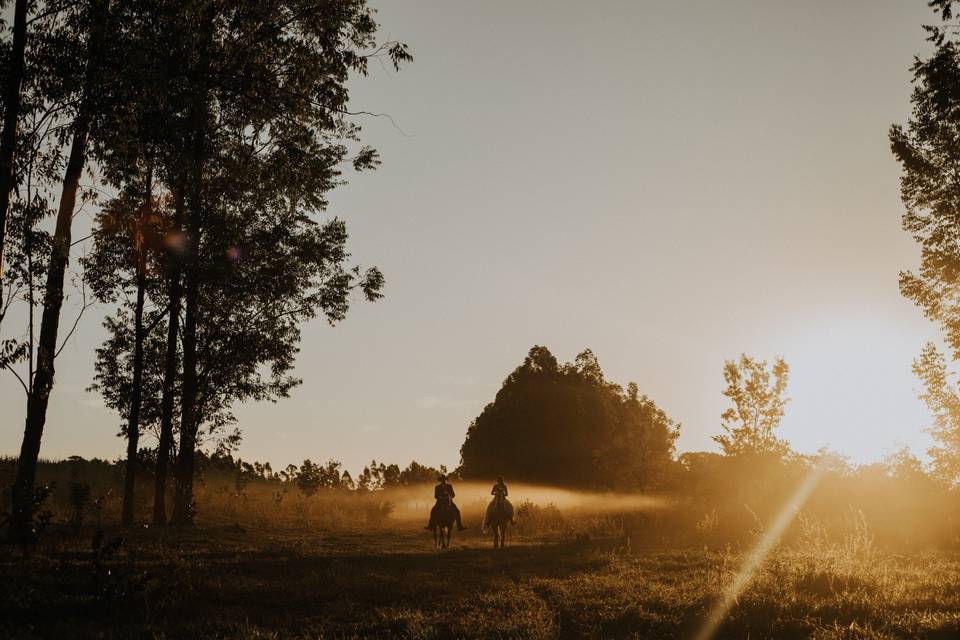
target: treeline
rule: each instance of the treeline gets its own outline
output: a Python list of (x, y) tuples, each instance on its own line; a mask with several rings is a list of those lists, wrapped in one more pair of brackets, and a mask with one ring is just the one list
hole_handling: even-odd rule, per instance
[[(444, 467), (436, 468), (413, 461), (405, 466), (372, 461), (354, 479), (338, 460), (316, 463), (308, 459), (298, 465), (292, 464), (275, 471), (270, 463), (248, 462), (229, 454), (197, 452), (195, 480), (201, 510), (200, 517), (207, 526), (227, 519), (231, 525), (251, 524), (273, 526), (285, 524), (320, 526), (348, 526), (358, 518), (369, 524), (383, 524), (395, 508), (396, 501), (410, 498), (428, 501), (438, 475), (447, 471)], [(115, 525), (122, 514), (126, 462), (122, 459), (111, 461), (73, 456), (59, 461), (38, 460), (38, 497), (35, 518), (38, 532), (50, 525), (79, 527), (85, 525), (100, 527)], [(139, 451), (138, 489), (149, 489), (156, 473), (156, 448)], [(9, 510), (9, 487), (15, 475), (16, 459), (0, 457), (0, 509)], [(133, 522), (139, 526), (150, 523), (149, 504), (138, 503)]]
[[(723, 364), (724, 393), (730, 404), (719, 417), (719, 432), (713, 436), (722, 453), (686, 453), (678, 456), (675, 445), (681, 427), (631, 382), (624, 388), (606, 378), (594, 353), (588, 348), (569, 363), (560, 364), (546, 346), (534, 345), (522, 363), (507, 377), (495, 398), (469, 426), (461, 451), (460, 477), (486, 479), (501, 474), (516, 480), (590, 490), (657, 491), (677, 486), (679, 475), (701, 456), (740, 460), (745, 467), (785, 464), (813, 465), (819, 463), (833, 465), (843, 457), (825, 450), (814, 456), (797, 453), (777, 434), (788, 404), (789, 366), (780, 356), (771, 363), (745, 355)], [(929, 344), (912, 366), (923, 385), (921, 396), (934, 416), (930, 432), (936, 444), (928, 450), (929, 466), (902, 450), (896, 455), (909, 458), (917, 473), (929, 476), (930, 481), (949, 490), (960, 485), (960, 392), (943, 356)]]
[[(793, 527), (792, 536), (805, 527), (827, 534), (851, 528), (861, 520), (881, 542), (893, 545), (956, 545), (960, 528), (959, 458), (951, 448), (955, 432), (945, 407), (960, 407), (960, 394), (949, 385), (944, 360), (928, 348), (914, 366), (927, 388), (923, 395), (938, 418), (929, 466), (905, 449), (876, 464), (852, 465), (843, 456), (824, 450), (812, 455), (795, 452), (777, 432), (788, 405), (789, 365), (780, 357), (770, 363), (747, 356), (725, 362), (722, 371), (729, 406), (719, 417), (720, 429), (714, 437), (722, 452), (676, 452), (674, 445), (681, 427), (631, 382), (625, 389), (606, 379), (594, 354), (588, 348), (571, 363), (560, 364), (545, 346), (534, 346), (523, 361), (507, 378), (493, 400), (471, 424), (461, 451), (462, 464), (458, 471), (463, 478), (486, 480), (502, 473), (509, 480), (595, 491), (644, 492), (667, 499), (669, 507), (633, 517), (638, 521), (638, 538), (720, 544), (746, 542), (776, 519), (783, 509), (803, 509), (806, 516)], [(793, 501), (799, 487), (812, 478), (816, 483), (807, 501), (798, 504)]]
[(294, 485), (306, 496), (312, 495), (323, 489), (365, 492), (432, 484), (436, 482), (439, 475), (448, 473), (442, 464), (439, 469), (412, 461), (403, 469), (396, 464), (387, 464), (374, 460), (359, 473), (356, 479), (337, 460), (331, 460), (324, 464), (315, 463), (308, 459), (299, 465), (291, 464), (275, 473), (268, 464), (249, 463), (238, 460), (234, 462), (232, 456), (210, 458), (210, 466), (220, 469), (232, 470), (242, 479), (259, 479), (267, 481), (278, 481)]
[[(167, 524), (169, 475), (174, 475), (171, 523), (185, 525), (193, 520), (193, 480), (200, 448), (230, 448), (240, 438), (230, 409), (237, 401), (282, 398), (300, 381), (292, 375), (302, 321), (321, 315), (332, 324), (345, 318), (353, 290), (372, 301), (380, 297), (385, 278), (375, 267), (364, 270), (350, 262), (345, 224), (337, 218), (323, 220), (328, 192), (343, 181), (344, 169), (369, 170), (380, 164), (375, 150), (359, 143), (360, 130), (349, 107), (348, 79), (366, 72), (370, 60), (383, 58), (396, 67), (411, 59), (404, 44), (376, 40), (377, 23), (365, 0), (141, 0), (15, 1), (11, 36), (2, 46), (3, 126), (0, 142), (0, 292), (0, 366), (14, 373), (26, 396), (26, 421), (11, 500), (10, 533), (17, 540), (29, 535), (37, 497), (35, 479), (49, 400), (55, 384), (55, 361), (80, 317), (62, 319), (65, 298), (72, 297), (80, 314), (95, 301), (114, 305), (106, 324), (109, 339), (96, 353), (95, 389), (124, 417), (120, 433), (127, 441), (122, 521), (132, 523), (141, 433), (153, 432), (158, 440), (152, 522)], [(75, 238), (75, 221), (82, 210), (95, 211), (89, 238)], [(80, 277), (67, 270), (78, 245), (86, 248)]]
[[(460, 474), (465, 478), (489, 478), (502, 473), (516, 480), (593, 490), (656, 491), (672, 487), (681, 468), (675, 446), (681, 427), (650, 398), (641, 394), (636, 383), (630, 382), (626, 388), (607, 380), (594, 353), (589, 348), (578, 354), (573, 362), (561, 364), (546, 346), (534, 345), (520, 365), (505, 380), (495, 398), (470, 425), (461, 452)], [(771, 365), (743, 354), (739, 360), (725, 362), (723, 373), (726, 386), (724, 392), (732, 404), (721, 416), (721, 432), (714, 437), (727, 456), (783, 460), (793, 455), (788, 444), (775, 435), (785, 410), (789, 367), (781, 357)]]

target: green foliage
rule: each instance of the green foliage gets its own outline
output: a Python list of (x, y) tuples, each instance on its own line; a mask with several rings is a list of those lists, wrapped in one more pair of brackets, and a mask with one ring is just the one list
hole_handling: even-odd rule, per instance
[(916, 60), (914, 68), (913, 112), (906, 126), (894, 125), (890, 131), (891, 149), (902, 167), (901, 194), (906, 210), (903, 216), (903, 226), (922, 247), (919, 272), (901, 272), (900, 283), (902, 294), (920, 306), (928, 317), (940, 324), (956, 359), (960, 354), (960, 303), (954, 293), (955, 283), (960, 274), (960, 237), (957, 233), (955, 213), (960, 203), (954, 166), (960, 158), (960, 51), (955, 41), (941, 41), (929, 58)]
[(399, 485), (400, 481), (401, 470), (398, 465), (394, 464), (377, 463), (376, 459), (371, 461), (370, 465), (364, 467), (357, 479), (357, 488), (362, 491), (371, 491), (380, 490)]
[(427, 465), (423, 465), (414, 460), (405, 468), (400, 472), (398, 480), (401, 486), (431, 485), (435, 483), (439, 475), (447, 475), (447, 468), (442, 464), (439, 469)]
[(413, 460), (406, 468), (402, 469), (396, 464), (387, 464), (373, 460), (369, 465), (365, 466), (357, 478), (356, 489), (363, 491), (374, 491), (405, 486), (429, 485), (435, 483), (439, 475), (447, 473), (445, 466), (441, 465), (439, 469), (421, 464)]
[[(940, 13), (942, 25), (927, 27), (934, 50), (929, 56), (916, 59), (913, 68), (912, 114), (905, 126), (892, 125), (889, 136), (892, 152), (902, 166), (901, 194), (904, 205), (903, 226), (921, 247), (920, 270), (901, 272), (900, 291), (921, 308), (926, 316), (940, 325), (952, 358), (960, 359), (960, 299), (956, 294), (956, 283), (960, 275), (960, 232), (956, 213), (960, 207), (960, 181), (955, 168), (960, 160), (960, 46), (955, 25), (951, 24), (955, 2), (951, 0), (932, 0), (929, 5)], [(930, 431), (937, 443), (929, 450), (936, 475), (941, 481), (953, 484), (960, 480), (960, 400), (945, 359), (932, 344), (928, 344), (912, 368), (925, 386), (921, 396), (934, 416)]]
[(345, 488), (343, 476), (346, 472), (342, 470), (342, 466), (340, 462), (332, 460), (325, 465), (316, 464), (306, 459), (290, 479), (305, 496), (312, 496), (322, 489), (338, 489)]
[(721, 415), (723, 433), (712, 438), (722, 446), (725, 455), (767, 456), (780, 459), (787, 455), (789, 448), (788, 443), (776, 437), (775, 432), (784, 414), (784, 408), (789, 399), (785, 396), (789, 377), (789, 367), (783, 358), (777, 357), (770, 369), (765, 361), (760, 361), (743, 354), (739, 361), (726, 361), (724, 368), (724, 378), (727, 385), (723, 393), (734, 405)]
[[(301, 381), (292, 375), (302, 322), (322, 315), (331, 325), (345, 319), (354, 291), (371, 301), (381, 298), (385, 280), (379, 269), (350, 265), (345, 222), (326, 217), (327, 193), (343, 182), (343, 169), (371, 170), (380, 164), (376, 149), (360, 143), (360, 129), (348, 107), (347, 81), (354, 74), (366, 74), (369, 61), (386, 57), (396, 68), (412, 59), (404, 43), (376, 41), (377, 23), (365, 0), (235, 2), (138, 0), (118, 6), (112, 16), (114, 37), (104, 55), (111, 63), (112, 90), (98, 103), (92, 146), (104, 180), (119, 192), (97, 216), (93, 250), (84, 261), (87, 282), (100, 301), (120, 304), (105, 322), (109, 337), (97, 353), (95, 385), (108, 405), (124, 415), (142, 398), (138, 427), (156, 433), (161, 425), (162, 389), (172, 389), (174, 410), (181, 416), (177, 484), (188, 495), (194, 451), (198, 447), (228, 452), (240, 442), (231, 409), (239, 401), (273, 401), (285, 397)], [(137, 286), (148, 293), (143, 379), (135, 385), (133, 325), (138, 323), (128, 296)], [(179, 283), (185, 288), (180, 351), (162, 337), (179, 317)], [(173, 373), (162, 365), (168, 349), (177, 357)], [(145, 199), (145, 176), (153, 176), (150, 201)], [(190, 498), (177, 492), (177, 503), (183, 508)], [(169, 306), (174, 320), (162, 317)]]
[[(104, 326), (107, 331), (107, 339), (95, 350), (96, 357), (94, 379), (89, 390), (99, 392), (106, 406), (125, 418), (130, 405), (133, 377), (133, 310), (125, 304), (104, 319)], [(166, 343), (166, 318), (162, 311), (155, 311), (148, 315), (148, 321), (155, 326), (147, 335), (144, 342), (144, 374), (141, 381), (142, 401), (140, 416), (141, 429), (157, 438), (160, 424), (161, 412), (161, 390)], [(126, 437), (127, 423), (125, 419), (119, 423), (118, 435)], [(174, 406), (179, 407), (180, 394), (178, 385), (174, 390)]]
[(960, 390), (953, 380), (954, 376), (948, 369), (945, 358), (932, 343), (928, 343), (917, 360), (913, 364), (913, 370), (924, 386), (924, 390), (920, 395), (933, 416), (933, 425), (928, 430), (937, 443), (927, 451), (932, 461), (935, 476), (942, 481), (955, 486), (960, 480)]
[(574, 363), (560, 364), (545, 346), (534, 346), (521, 365), (508, 376), (496, 397), (471, 424), (461, 451), (462, 477), (487, 479), (502, 475), (513, 480), (577, 487), (634, 490), (651, 490), (663, 484), (673, 463), (674, 445), (680, 429), (650, 398), (640, 395), (636, 385), (631, 383), (625, 393), (618, 385), (606, 381), (595, 355), (588, 349), (578, 355)]

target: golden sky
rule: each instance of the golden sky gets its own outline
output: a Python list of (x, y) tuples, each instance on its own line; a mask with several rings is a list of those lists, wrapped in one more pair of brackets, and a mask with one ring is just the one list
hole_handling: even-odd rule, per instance
[[(367, 141), (381, 149), (384, 166), (335, 193), (330, 213), (346, 218), (356, 261), (381, 266), (387, 277), (386, 299), (373, 305), (359, 302), (345, 322), (333, 329), (320, 320), (307, 326), (297, 372), (306, 382), (286, 402), (239, 407), (245, 438), (240, 455), (281, 465), (304, 459), (340, 458), (353, 471), (370, 459), (455, 465), (466, 428), (533, 344), (546, 344), (564, 361), (591, 346), (611, 380), (636, 383), (682, 425), (681, 450), (715, 449), (709, 437), (720, 429), (723, 360), (744, 352), (767, 359), (781, 353), (792, 366), (791, 398), (781, 433), (803, 452), (827, 445), (860, 461), (877, 460), (902, 445), (925, 449), (928, 416), (916, 397), (910, 362), (937, 330), (897, 292), (897, 271), (917, 264), (917, 250), (899, 225), (898, 168), (887, 147), (886, 130), (909, 114), (909, 65), (925, 46), (921, 23), (932, 20), (923, 0), (660, 2), (376, 1), (384, 37), (408, 42), (416, 60), (399, 74), (374, 63), (369, 78), (354, 82), (354, 108), (391, 114), (365, 121)], [(93, 348), (102, 341), (101, 312), (89, 314), (61, 358), (41, 455), (120, 456), (124, 446), (115, 436), (120, 420), (84, 390), (92, 378)], [(0, 451), (16, 453), (22, 432), (23, 394), (11, 376), (0, 387), (9, 418), (0, 434)]]

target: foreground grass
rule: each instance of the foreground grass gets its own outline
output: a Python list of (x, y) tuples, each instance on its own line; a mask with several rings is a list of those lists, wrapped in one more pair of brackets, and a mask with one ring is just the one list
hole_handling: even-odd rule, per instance
[[(612, 638), (617, 637), (684, 638), (693, 636), (737, 569), (737, 554), (682, 550), (627, 550), (598, 541), (566, 544), (527, 542), (496, 553), (476, 532), (456, 539), (452, 550), (436, 553), (429, 532), (386, 530), (353, 533), (286, 530), (258, 531), (226, 527), (174, 533), (144, 530), (124, 534), (124, 542), (112, 550), (110, 532), (97, 552), (92, 551), (91, 534), (50, 533), (59, 543), (38, 549), (28, 557), (10, 548), (0, 549), (0, 638), (121, 638), (132, 637), (315, 638), (394, 637), (417, 638)], [(726, 638), (960, 638), (960, 557), (942, 553), (905, 556), (870, 553), (862, 557), (782, 551), (769, 560), (734, 605), (718, 636)]]

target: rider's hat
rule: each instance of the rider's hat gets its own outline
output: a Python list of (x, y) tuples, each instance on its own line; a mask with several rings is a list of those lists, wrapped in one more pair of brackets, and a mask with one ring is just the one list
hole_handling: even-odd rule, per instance
[(439, 481), (443, 481), (447, 479), (447, 475), (442, 473), (440, 473), (439, 475), (438, 473), (437, 480)]

